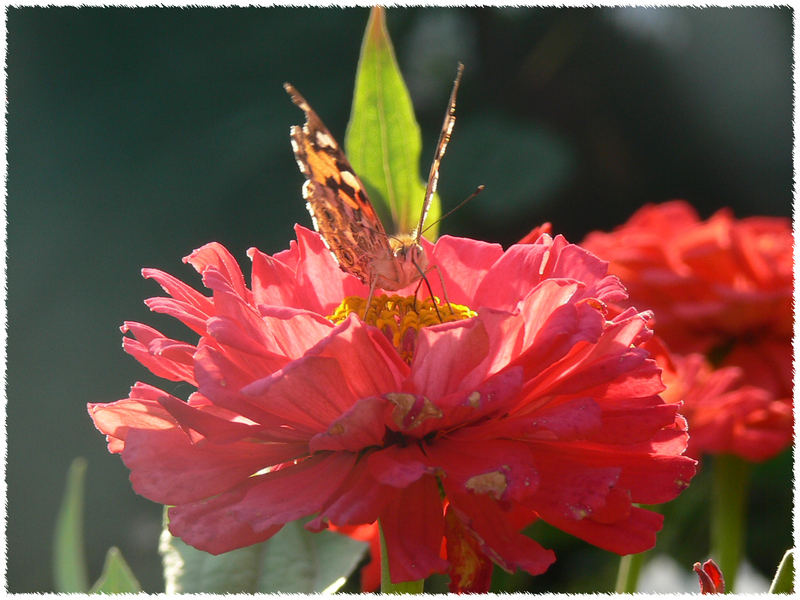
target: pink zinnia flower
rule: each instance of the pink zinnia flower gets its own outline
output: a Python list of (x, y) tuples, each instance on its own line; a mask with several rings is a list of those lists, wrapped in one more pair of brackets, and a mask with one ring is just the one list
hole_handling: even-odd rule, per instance
[(728, 209), (721, 210), (703, 222), (691, 206), (682, 200), (647, 206), (636, 212), (627, 223), (610, 233), (592, 232), (584, 242), (585, 247), (610, 262), (609, 271), (619, 276), (630, 293), (629, 303), (654, 311), (654, 330), (676, 354), (701, 353), (714, 367), (736, 367), (714, 375), (698, 356), (679, 359), (675, 381), (685, 390), (708, 387), (722, 393), (712, 401), (707, 392), (690, 394), (682, 411), (690, 422), (694, 448), (710, 452), (732, 452), (750, 460), (764, 460), (792, 444), (791, 402), (792, 388), (792, 235), (788, 219), (769, 217), (734, 218)]
[[(624, 300), (624, 290), (602, 261), (559, 236), (503, 250), (497, 245), (446, 236), (425, 247), (431, 264), (439, 266), (451, 306), (440, 301), (441, 324), (430, 299), (413, 299), (413, 287), (394, 297), (376, 297), (365, 322), (361, 320), (367, 288), (340, 270), (317, 234), (297, 226), (297, 242), (273, 257), (251, 249), (252, 275), (249, 288), (232, 256), (219, 244), (208, 244), (186, 258), (213, 293), (209, 298), (159, 270), (144, 269), (143, 276), (155, 279), (171, 297), (148, 299), (150, 309), (176, 317), (200, 336), (196, 345), (170, 339), (144, 324), (125, 323), (125, 349), (157, 375), (197, 387), (186, 402), (150, 385), (137, 383), (126, 400), (88, 406), (95, 424), (129, 468), (135, 491), (168, 506), (171, 532), (193, 546), (216, 554), (265, 540), (290, 521), (313, 514), (309, 529), (382, 523), (393, 582), (414, 580), (449, 570), (455, 590), (485, 591), (492, 564), (542, 574), (555, 556), (519, 531), (538, 518), (600, 547), (624, 555), (653, 547), (663, 516), (632, 505), (664, 503), (681, 493), (695, 472), (695, 461), (682, 455), (687, 442), (684, 420), (658, 395), (663, 389), (657, 366), (641, 346), (650, 336), (646, 315), (631, 309), (608, 320), (604, 303)], [(430, 278), (435, 294), (445, 298), (437, 277)]]

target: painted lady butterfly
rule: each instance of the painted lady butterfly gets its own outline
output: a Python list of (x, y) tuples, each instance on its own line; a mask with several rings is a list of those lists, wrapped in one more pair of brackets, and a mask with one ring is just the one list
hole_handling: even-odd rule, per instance
[(303, 188), (303, 195), (315, 227), (343, 271), (352, 274), (370, 287), (366, 306), (368, 310), (376, 288), (391, 291), (400, 290), (425, 277), (428, 261), (420, 241), (425, 220), (438, 183), (439, 167), (454, 126), (456, 96), (464, 66), (459, 64), (447, 110), (431, 167), (419, 222), (413, 232), (388, 235), (367, 195), (363, 184), (353, 170), (342, 149), (319, 117), (299, 92), (289, 82), (283, 85), (293, 101), (305, 113), (306, 121), (303, 126), (291, 126), (290, 133), (292, 147), (301, 172), (306, 178)]

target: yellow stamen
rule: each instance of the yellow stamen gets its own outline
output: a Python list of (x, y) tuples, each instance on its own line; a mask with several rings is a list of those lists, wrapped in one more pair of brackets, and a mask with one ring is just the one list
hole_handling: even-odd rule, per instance
[[(366, 315), (365, 322), (380, 329), (393, 344), (406, 362), (410, 362), (414, 352), (417, 332), (423, 327), (471, 318), (478, 314), (465, 306), (449, 303), (442, 303), (438, 298), (419, 300), (415, 296), (381, 295), (373, 298)], [(366, 299), (358, 296), (351, 296), (344, 299), (331, 315), (326, 318), (336, 323), (340, 323), (352, 312), (360, 316), (364, 314)]]

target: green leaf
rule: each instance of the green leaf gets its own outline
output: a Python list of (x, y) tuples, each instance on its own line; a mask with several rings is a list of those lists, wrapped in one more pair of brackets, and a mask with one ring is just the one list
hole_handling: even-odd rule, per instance
[(55, 591), (65, 593), (85, 593), (89, 588), (83, 541), (83, 515), (84, 483), (87, 463), (84, 458), (80, 457), (73, 460), (68, 470), (66, 487), (57, 518), (54, 540), (53, 559), (53, 570)]
[(367, 544), (330, 531), (311, 533), (299, 521), (288, 524), (270, 539), (262, 543), (215, 556), (193, 548), (171, 535), (165, 525), (160, 539), (159, 550), (162, 556), (166, 593), (331, 593), (339, 589), (361, 560), (368, 548)]
[(102, 593), (108, 594), (115, 593), (134, 593), (141, 592), (142, 588), (118, 548), (112, 546), (107, 553), (102, 573), (100, 577), (89, 592), (93, 594)]
[(794, 568), (793, 563), (794, 549), (789, 549), (784, 555), (778, 568), (769, 590), (770, 594), (787, 594), (794, 593)]
[[(371, 11), (362, 44), (356, 77), (352, 110), (345, 137), (346, 153), (355, 171), (366, 186), (369, 197), (389, 233), (410, 233), (418, 224), (424, 200), (426, 184), (420, 179), (421, 132), (415, 118), (410, 96), (400, 72), (386, 26), (384, 8), (376, 7)], [(440, 215), (440, 200), (435, 195), (427, 219), (432, 224)], [(435, 239), (437, 226), (428, 229), (428, 236)]]

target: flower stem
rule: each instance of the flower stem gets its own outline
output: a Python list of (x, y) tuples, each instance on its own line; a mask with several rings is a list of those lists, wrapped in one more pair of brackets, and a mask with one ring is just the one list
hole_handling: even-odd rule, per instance
[(391, 594), (421, 594), (423, 591), (424, 579), (415, 581), (394, 583), (391, 581), (389, 567), (388, 554), (382, 527), (379, 520), (380, 543), (381, 551), (381, 592)]
[(636, 554), (622, 556), (620, 560), (615, 589), (615, 593), (635, 593), (636, 591), (638, 580), (641, 569), (644, 563), (647, 551)]
[(713, 489), (711, 515), (711, 553), (722, 571), (728, 593), (733, 592), (736, 574), (742, 555), (744, 532), (744, 511), (751, 465), (739, 457), (731, 455), (719, 455), (714, 457), (713, 468)]
[[(639, 577), (642, 567), (646, 561), (649, 550), (635, 554), (627, 555), (621, 557), (619, 565), (615, 590), (616, 593), (635, 593), (636, 591)], [(656, 505), (651, 505), (641, 504), (641, 508), (655, 512), (660, 512), (660, 507)]]

